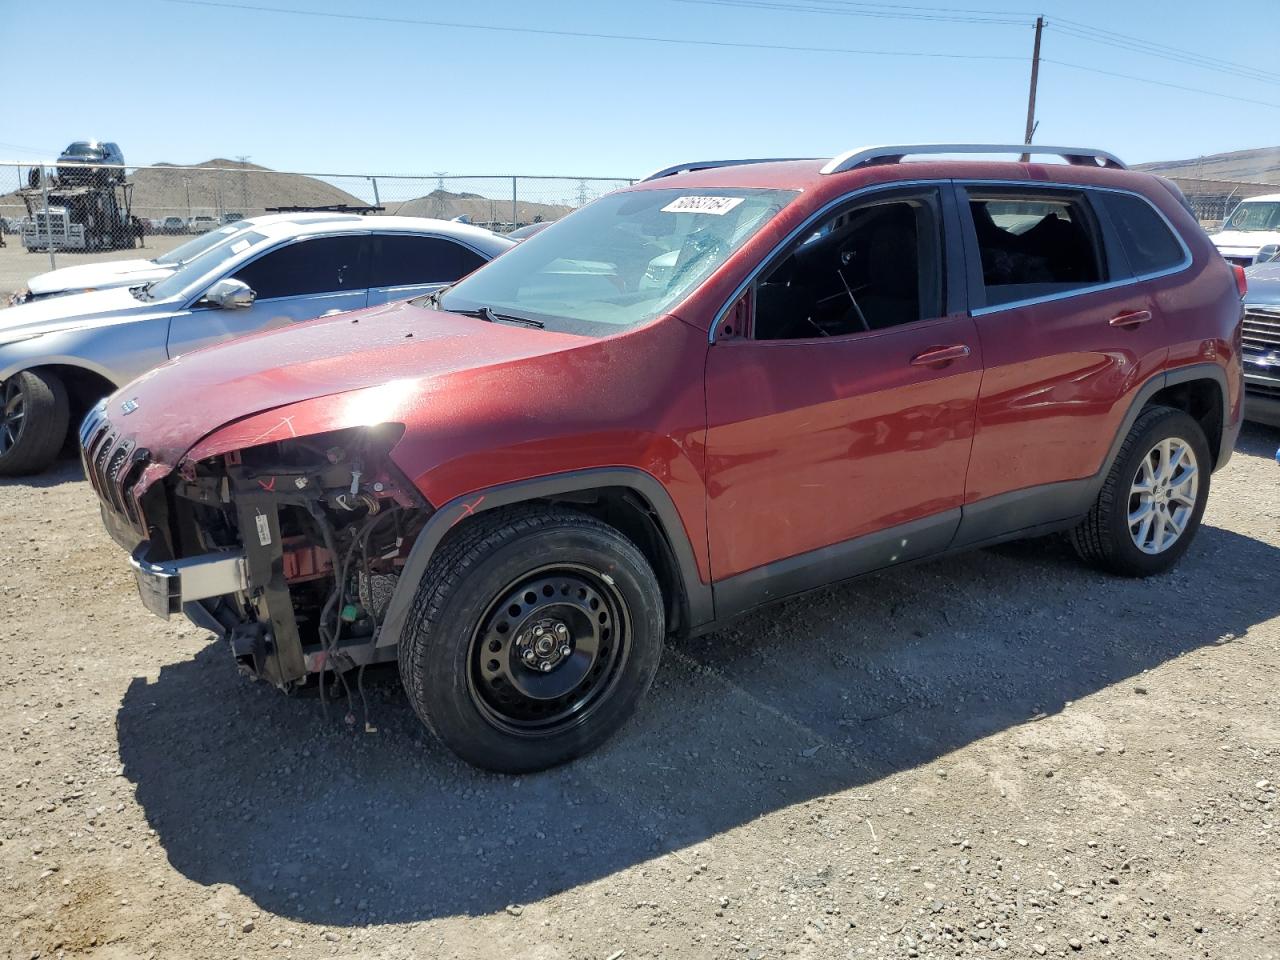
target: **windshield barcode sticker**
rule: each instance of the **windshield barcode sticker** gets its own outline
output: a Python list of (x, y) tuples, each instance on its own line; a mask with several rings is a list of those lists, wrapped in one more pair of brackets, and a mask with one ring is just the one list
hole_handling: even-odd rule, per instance
[(733, 209), (744, 201), (744, 197), (684, 196), (673, 201), (661, 209), (662, 212), (681, 213), (698, 213), (716, 215), (722, 215)]

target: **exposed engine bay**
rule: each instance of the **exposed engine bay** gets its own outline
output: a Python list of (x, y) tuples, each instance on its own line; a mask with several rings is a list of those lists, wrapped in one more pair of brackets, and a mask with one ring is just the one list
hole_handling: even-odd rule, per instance
[[(428, 505), (395, 471), (386, 454), (402, 432), (393, 424), (257, 446), (194, 464), (189, 462), (144, 495), (142, 507), (153, 532), (152, 551), (165, 548), (173, 559), (243, 552), (242, 590), (182, 604), (182, 610), (195, 621), (226, 636), (243, 671), (287, 689), (325, 671), (336, 673), (394, 656), (395, 644), (375, 647), (376, 635), (413, 541), (430, 513)], [(153, 535), (167, 530), (169, 542), (161, 548)]]

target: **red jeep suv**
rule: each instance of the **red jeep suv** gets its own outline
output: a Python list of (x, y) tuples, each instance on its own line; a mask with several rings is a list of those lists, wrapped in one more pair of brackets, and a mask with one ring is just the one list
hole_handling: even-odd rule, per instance
[[(587, 205), (446, 290), (426, 297), (323, 318), (190, 354), (148, 373), (99, 405), (81, 427), (84, 464), (113, 537), (131, 551), (143, 602), (164, 618), (180, 612), (226, 638), (242, 669), (287, 689), (395, 659), (413, 709), (445, 744), (470, 762), (505, 772), (545, 768), (596, 747), (626, 720), (653, 680), (665, 638), (707, 631), (750, 608), (864, 573), (1014, 538), (1067, 530), (1082, 558), (1115, 575), (1142, 576), (1168, 570), (1192, 544), (1215, 471), (1228, 460), (1241, 422), (1241, 279), (1218, 254), (1173, 186), (1096, 150), (992, 145), (917, 145), (859, 149), (830, 160), (727, 161), (676, 166)], [(1000, 162), (962, 157), (1030, 149), (1066, 163)]]

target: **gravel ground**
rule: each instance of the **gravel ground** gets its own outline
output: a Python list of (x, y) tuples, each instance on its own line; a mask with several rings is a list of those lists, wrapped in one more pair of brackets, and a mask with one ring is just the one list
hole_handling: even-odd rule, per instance
[(758, 613), (715, 635), (669, 648), (653, 694), (623, 733), (599, 753), (547, 774), (510, 779), (465, 768), (423, 735), (390, 674), (367, 678), (369, 724), (344, 722), (345, 705), (284, 696), (238, 677), (225, 650), (191, 624), (154, 620), (138, 604), (124, 558), (101, 530), (91, 493), (72, 464), (34, 482), (0, 483), (0, 566), (11, 586), (0, 604), (0, 734), (11, 758), (0, 767), (0, 941), (11, 956), (179, 957), (580, 958), (1075, 956), (1280, 959), (1280, 726), (1276, 678), (1280, 663), (1280, 474), (1272, 460), (1280, 432), (1247, 426), (1233, 462), (1217, 477), (1199, 540), (1178, 571), (1143, 583), (1104, 577), (1079, 566), (1059, 539), (1017, 544), (863, 580)]
[[(8, 234), (4, 236), (5, 244), (0, 250), (0, 308), (7, 307), (9, 295), (24, 288), (31, 277), (52, 270), (48, 251), (26, 251), (19, 235)], [(66, 250), (54, 251), (58, 269), (88, 263), (134, 259), (151, 259), (192, 238), (187, 236), (154, 235), (145, 237), (146, 247), (97, 252), (81, 252)]]

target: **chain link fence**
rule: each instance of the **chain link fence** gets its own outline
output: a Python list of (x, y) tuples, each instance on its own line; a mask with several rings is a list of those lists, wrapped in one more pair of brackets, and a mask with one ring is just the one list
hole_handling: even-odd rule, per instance
[(635, 181), (621, 177), (465, 176), (442, 172), (424, 176), (291, 173), (265, 169), (251, 164), (220, 160), (197, 166), (122, 167), (105, 165), (33, 164), (0, 161), (0, 241), (47, 255), (55, 268), (58, 256), (153, 247), (171, 248), (186, 239), (238, 220), (270, 213), (326, 211), (455, 219), (503, 233), (537, 222), (553, 221), (604, 194)]

